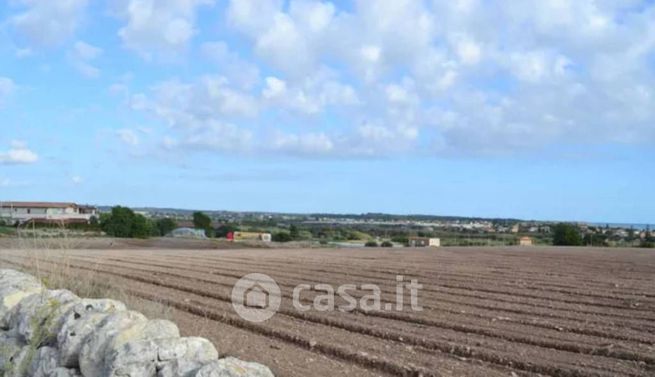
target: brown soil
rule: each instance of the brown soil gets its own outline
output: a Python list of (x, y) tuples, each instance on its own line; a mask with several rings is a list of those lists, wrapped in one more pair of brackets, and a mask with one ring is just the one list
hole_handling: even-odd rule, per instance
[[(268, 364), (278, 376), (382, 376), (507, 376), (520, 375), (581, 376), (655, 376), (655, 252), (642, 250), (573, 248), (330, 249), (173, 250), (167, 247), (145, 248), (136, 246), (126, 249), (31, 250), (0, 250), (0, 266), (29, 269), (37, 259), (41, 271), (55, 270), (72, 275), (92, 272), (98, 281), (138, 297), (171, 306), (173, 318), (185, 334), (210, 337), (221, 353)], [(424, 311), (410, 311), (407, 292), (404, 311), (298, 312), (292, 305), (292, 289), (299, 284), (375, 284), (381, 287), (382, 304), (395, 303), (396, 275), (403, 275), (405, 281), (416, 278), (423, 287), (418, 296)], [(235, 313), (229, 300), (233, 284), (243, 275), (255, 272), (271, 275), (283, 291), (282, 307), (276, 316), (263, 323), (246, 322)], [(309, 304), (319, 292), (310, 290), (301, 294), (302, 303)], [(358, 299), (371, 291), (356, 290), (350, 293)]]
[(78, 237), (60, 238), (40, 238), (34, 239), (27, 237), (23, 238), (15, 237), (5, 237), (0, 239), (0, 249), (20, 248), (77, 249), (97, 249), (104, 250), (108, 249), (121, 250), (146, 249), (178, 249), (182, 250), (233, 249), (256, 248), (270, 248), (268, 244), (257, 241), (231, 242), (224, 239), (200, 239), (184, 238), (156, 237), (144, 239), (101, 237), (89, 238)]

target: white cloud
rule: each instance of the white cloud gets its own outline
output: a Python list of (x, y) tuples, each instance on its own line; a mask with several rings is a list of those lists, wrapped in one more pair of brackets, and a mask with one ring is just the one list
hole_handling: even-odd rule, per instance
[(119, 30), (118, 34), (126, 47), (137, 52), (142, 56), (149, 59), (157, 55), (171, 57), (185, 49), (191, 39), (198, 31), (195, 24), (197, 11), (201, 6), (214, 4), (213, 0), (129, 0), (121, 2), (117, 9), (117, 13), (128, 22)]
[(261, 93), (263, 99), (271, 106), (280, 107), (294, 111), (303, 114), (318, 114), (330, 107), (350, 107), (360, 105), (360, 100), (355, 90), (352, 86), (342, 83), (329, 71), (324, 70), (316, 72), (312, 75), (306, 76), (303, 81), (293, 86), (280, 78), (271, 76), (265, 79), (266, 84)]
[(279, 98), (285, 95), (287, 90), (286, 82), (278, 78), (274, 77), (268, 77), (264, 80), (266, 81), (266, 86), (262, 92), (264, 99), (274, 99)]
[(380, 47), (372, 45), (365, 45), (367, 46), (362, 46), (360, 50), (361, 51), (361, 55), (363, 59), (374, 64), (380, 61), (381, 55), (381, 51)]
[(295, 134), (288, 134), (278, 133), (273, 139), (269, 147), (272, 151), (295, 155), (313, 155), (317, 156), (324, 155), (328, 155), (334, 151), (335, 147), (334, 143), (329, 136), (323, 133)]
[(396, 84), (390, 84), (386, 86), (385, 90), (387, 98), (390, 103), (401, 104), (412, 102), (413, 97), (406, 87), (402, 85)]
[(19, 187), (29, 186), (29, 183), (25, 181), (18, 181), (8, 178), (0, 178), (0, 188)]
[(0, 76), (0, 108), (1, 108), (6, 99), (14, 93), (16, 89), (16, 85), (12, 79), (5, 77)]
[(460, 60), (463, 64), (470, 65), (477, 64), (481, 60), (482, 54), (482, 50), (478, 43), (473, 40), (466, 37), (460, 36), (455, 39), (455, 49), (458, 56)]
[(16, 49), (15, 56), (20, 59), (27, 58), (33, 55), (34, 55), (34, 51), (30, 48), (18, 48), (20, 49)]
[(11, 144), (10, 149), (4, 152), (0, 152), (0, 164), (5, 164), (9, 165), (14, 164), (29, 164), (34, 163), (38, 161), (38, 155), (29, 149), (24, 142), (20, 141), (12, 141)]
[(82, 177), (77, 175), (73, 175), (72, 177), (71, 175), (71, 182), (75, 185), (79, 185), (83, 183), (84, 181), (84, 179)]
[(285, 12), (282, 8), (283, 2), (278, 0), (262, 0), (258, 1), (246, 0), (231, 0), (227, 10), (229, 23), (236, 29), (242, 32), (253, 40), (255, 52), (273, 66), (291, 76), (299, 78), (317, 66), (320, 44), (324, 41), (336, 11), (332, 3), (306, 0), (292, 1), (289, 5), (289, 11)]
[(100, 70), (91, 63), (98, 58), (103, 52), (102, 49), (82, 41), (77, 41), (74, 45), (72, 50), (69, 54), (69, 58), (72, 64), (79, 73), (88, 78), (97, 78), (100, 74)]
[(171, 139), (165, 139), (164, 142), (169, 147), (177, 147), (199, 149), (204, 149), (222, 152), (232, 152), (243, 153), (248, 151), (251, 147), (253, 136), (252, 132), (238, 127), (232, 124), (215, 121), (210, 121), (206, 126), (196, 132), (189, 133), (180, 141), (171, 143)]
[(81, 59), (86, 60), (92, 60), (98, 57), (102, 53), (102, 49), (89, 44), (82, 41), (77, 41), (74, 46), (74, 50), (76, 55)]
[(152, 87), (148, 94), (140, 93), (132, 96), (130, 103), (134, 110), (144, 110), (165, 121), (169, 126), (184, 128), (201, 128), (207, 123), (214, 119), (223, 119), (231, 117), (252, 117), (258, 113), (258, 104), (255, 98), (248, 94), (231, 87), (229, 81), (223, 76), (210, 76), (202, 77), (191, 83), (187, 83), (177, 80), (164, 81)]
[(139, 145), (140, 141), (140, 139), (136, 132), (130, 129), (120, 129), (116, 131), (116, 135), (119, 137), (122, 142), (126, 144), (131, 146), (135, 146)]
[(16, 2), (25, 8), (22, 12), (10, 17), (9, 22), (13, 27), (30, 45), (34, 45), (38, 47), (47, 47), (59, 45), (73, 36), (82, 21), (88, 1), (86, 0), (62, 0), (54, 1), (32, 0), (18, 0)]
[(336, 3), (316, 0), (232, 0), (224, 11), (226, 24), (246, 42), (237, 49), (218, 39), (201, 44), (202, 55), (213, 64), (207, 68), (212, 75), (163, 81), (142, 93), (131, 96), (130, 103), (135, 110), (145, 111), (170, 129), (167, 147), (172, 149), (191, 145), (222, 152), (240, 149), (255, 154), (257, 150), (300, 155), (341, 156), (371, 156), (428, 153), (467, 155), (535, 150), (559, 143), (655, 143), (655, 77), (652, 58), (655, 54), (655, 5), (637, 2), (533, 0), (518, 3), (471, 0), (443, 1), (400, 0), (356, 1), (349, 9), (338, 8)]
[(267, 30), (273, 24), (275, 15), (280, 11), (283, 5), (283, 0), (230, 0), (227, 12), (228, 21), (232, 26), (245, 33), (251, 36), (255, 36)]
[(201, 53), (216, 65), (216, 70), (237, 86), (244, 89), (251, 89), (257, 85), (260, 79), (260, 73), (257, 65), (246, 60), (230, 49), (226, 42), (220, 41), (215, 41), (211, 42), (206, 42), (201, 45)]

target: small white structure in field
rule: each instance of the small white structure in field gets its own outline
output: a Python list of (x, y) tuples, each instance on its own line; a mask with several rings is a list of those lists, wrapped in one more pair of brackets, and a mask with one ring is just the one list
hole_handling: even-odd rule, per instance
[(410, 237), (408, 240), (408, 246), (411, 247), (440, 247), (440, 240), (439, 238), (417, 237)]
[(522, 246), (531, 246), (533, 245), (533, 241), (532, 238), (528, 237), (521, 237), (519, 240), (519, 245)]

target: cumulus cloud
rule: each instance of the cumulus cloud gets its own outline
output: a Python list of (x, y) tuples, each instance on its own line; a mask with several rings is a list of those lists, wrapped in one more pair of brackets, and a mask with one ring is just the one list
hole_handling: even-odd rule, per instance
[(120, 129), (116, 131), (116, 134), (124, 144), (131, 146), (135, 146), (139, 145), (140, 141), (139, 137), (135, 131), (130, 129)]
[(0, 164), (12, 165), (15, 164), (29, 164), (37, 162), (39, 157), (36, 153), (30, 150), (24, 142), (20, 141), (12, 141), (9, 150), (5, 151), (0, 151)]
[(331, 78), (327, 75), (317, 74), (319, 75), (309, 76), (298, 85), (292, 86), (282, 79), (273, 76), (265, 78), (265, 85), (261, 94), (264, 101), (270, 105), (305, 114), (319, 114), (327, 107), (332, 106), (347, 107), (359, 104), (359, 99), (354, 89), (350, 86)]
[(18, 0), (17, 3), (21, 5), (23, 9), (17, 14), (10, 17), (9, 23), (28, 44), (40, 47), (49, 47), (58, 45), (64, 42), (73, 36), (82, 22), (88, 0), (69, 0), (53, 1), (31, 0)]
[(203, 55), (214, 64), (216, 71), (223, 75), (231, 82), (238, 87), (245, 89), (252, 89), (257, 85), (260, 79), (260, 72), (259, 68), (255, 63), (245, 60), (237, 53), (231, 50), (227, 43), (223, 41), (212, 41), (203, 43), (200, 48)]
[[(655, 73), (652, 65), (655, 54), (655, 4), (647, 2), (530, 0), (519, 3), (472, 0), (444, 1), (383, 0), (375, 2), (360, 0), (347, 9), (325, 0), (231, 0), (224, 12), (227, 29), (246, 43), (238, 47), (222, 40), (207, 40), (199, 46), (212, 74), (163, 81), (140, 93), (132, 95), (129, 102), (133, 109), (148, 113), (168, 128), (169, 138), (162, 143), (169, 149), (191, 146), (218, 151), (243, 151), (341, 157), (429, 153), (467, 156), (528, 151), (561, 143), (655, 143)], [(192, 22), (197, 7), (205, 2), (185, 1), (181, 5)]]
[(202, 128), (204, 124), (215, 119), (223, 119), (227, 117), (243, 117), (254, 116), (258, 110), (258, 104), (254, 97), (247, 93), (234, 88), (230, 84), (227, 78), (220, 76), (208, 75), (200, 78), (196, 81), (190, 83), (177, 80), (171, 80), (160, 83), (152, 87), (149, 93), (141, 93), (133, 95), (131, 101), (132, 107), (137, 110), (145, 110), (157, 117), (164, 120), (169, 126), (187, 128)]
[(331, 3), (314, 1), (291, 1), (288, 12), (283, 11), (283, 2), (278, 0), (251, 1), (253, 0), (240, 1), (232, 0), (228, 7), (228, 21), (236, 29), (242, 32), (253, 40), (255, 52), (273, 66), (289, 75), (300, 77), (314, 68), (318, 62), (320, 43), (324, 41), (336, 11), (335, 7)]
[(128, 0), (119, 2), (115, 9), (120, 16), (126, 20), (126, 24), (119, 30), (118, 34), (126, 47), (137, 52), (145, 58), (151, 58), (156, 55), (171, 57), (185, 49), (192, 37), (197, 33), (196, 20), (196, 15), (200, 6), (213, 4), (214, 0), (166, 0), (162, 1), (148, 0)]
[(1, 108), (3, 104), (6, 99), (15, 92), (16, 88), (16, 85), (12, 79), (5, 77), (0, 76), (0, 106)]
[(0, 178), (0, 188), (19, 187), (29, 186), (29, 183), (25, 181), (18, 181), (8, 178)]
[(329, 155), (334, 151), (335, 145), (332, 139), (327, 135), (323, 133), (290, 134), (278, 133), (273, 139), (271, 144), (266, 147), (272, 151), (293, 155), (316, 156)]
[(69, 53), (69, 58), (71, 63), (78, 72), (85, 77), (90, 78), (97, 78), (100, 74), (100, 70), (92, 64), (104, 51), (100, 48), (82, 41), (77, 41)]

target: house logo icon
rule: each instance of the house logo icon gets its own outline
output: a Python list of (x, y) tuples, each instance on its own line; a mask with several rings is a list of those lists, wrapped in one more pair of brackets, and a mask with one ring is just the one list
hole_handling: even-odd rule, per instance
[(244, 319), (251, 322), (263, 322), (271, 318), (279, 309), (281, 302), (281, 292), (279, 287), (275, 281), (268, 275), (259, 273), (253, 273), (244, 276), (236, 282), (232, 290), (231, 298), (233, 307), (239, 316)]

